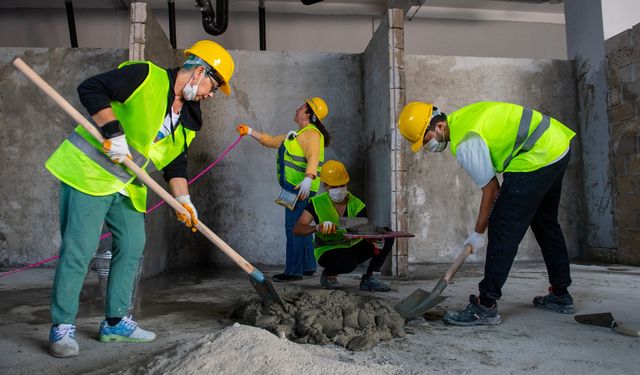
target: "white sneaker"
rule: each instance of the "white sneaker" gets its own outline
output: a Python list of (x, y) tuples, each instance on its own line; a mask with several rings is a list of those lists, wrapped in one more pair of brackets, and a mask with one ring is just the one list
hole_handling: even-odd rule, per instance
[(49, 346), (51, 355), (60, 358), (77, 356), (79, 353), (79, 347), (75, 339), (75, 332), (76, 328), (75, 325), (69, 324), (59, 324), (59, 325), (51, 327), (49, 336), (50, 346)]
[(100, 342), (148, 342), (154, 340), (157, 334), (140, 328), (137, 323), (128, 317), (124, 317), (119, 323), (114, 326), (110, 326), (106, 320), (102, 321), (100, 328)]

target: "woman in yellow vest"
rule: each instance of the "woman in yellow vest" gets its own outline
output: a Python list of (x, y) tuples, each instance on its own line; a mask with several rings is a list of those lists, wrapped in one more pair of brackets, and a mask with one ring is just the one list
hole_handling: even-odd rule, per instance
[(245, 125), (238, 126), (237, 130), (242, 135), (249, 135), (260, 142), (264, 146), (278, 149), (277, 164), (277, 170), (279, 183), (282, 189), (293, 193), (297, 192), (297, 199), (293, 211), (285, 207), (286, 257), (286, 263), (284, 272), (273, 276), (274, 281), (292, 281), (301, 280), (303, 276), (312, 276), (315, 272), (317, 266), (313, 256), (313, 241), (311, 236), (297, 236), (292, 233), (293, 227), (305, 208), (309, 198), (317, 193), (320, 183), (319, 179), (324, 159), (324, 148), (329, 145), (331, 137), (322, 122), (328, 114), (328, 108), (326, 103), (321, 97), (314, 97), (306, 100), (296, 111), (294, 118), (299, 130), (276, 136), (260, 132)]
[(164, 69), (150, 62), (125, 62), (116, 69), (87, 79), (77, 87), (80, 99), (106, 140), (101, 145), (79, 125), (46, 162), (46, 168), (61, 181), (60, 202), (60, 217), (62, 240), (52, 293), (51, 312), (53, 325), (50, 331), (50, 353), (57, 357), (76, 356), (80, 351), (74, 335), (79, 296), (90, 263), (98, 244), (104, 222), (113, 234), (112, 253), (105, 307), (105, 320), (100, 324), (99, 341), (147, 342), (155, 339), (155, 334), (139, 327), (127, 314), (135, 276), (145, 242), (144, 215), (146, 208), (146, 187), (137, 183), (134, 176), (119, 164), (127, 157), (143, 168), (150, 163), (162, 171), (172, 193), (190, 213), (190, 217), (178, 214), (178, 219), (192, 229), (197, 220), (197, 212), (190, 198), (187, 183), (187, 148), (202, 125), (200, 101), (210, 98), (218, 88), (229, 96), (234, 63), (230, 53), (214, 41), (202, 40), (185, 51), (186, 60), (182, 68)]
[(366, 273), (362, 275), (359, 286), (360, 290), (371, 290), (385, 292), (390, 290), (389, 285), (379, 279), (376, 275), (390, 252), (394, 242), (393, 238), (382, 240), (346, 240), (344, 237), (345, 229), (337, 229), (340, 218), (367, 217), (365, 205), (362, 201), (348, 191), (347, 187), (350, 177), (345, 167), (340, 161), (330, 160), (324, 164), (321, 176), (321, 180), (327, 192), (318, 195), (312, 198), (293, 229), (293, 233), (297, 235), (309, 235), (315, 233), (315, 244), (314, 255), (319, 264), (324, 268), (320, 278), (320, 285), (328, 289), (336, 289), (340, 287), (336, 275), (349, 273), (356, 269), (358, 264), (371, 258)]
[[(458, 162), (482, 191), (482, 198), (475, 228), (464, 242), (477, 250), (485, 245), (484, 231), (488, 229), (488, 242), (484, 278), (479, 285), (479, 296), (470, 295), (470, 303), (464, 310), (447, 312), (444, 317), (445, 323), (459, 326), (500, 324), (501, 320), (496, 301), (502, 297), (501, 289), (505, 283), (519, 245), (527, 229), (531, 228), (542, 251), (551, 284), (548, 295), (535, 297), (532, 302), (537, 307), (569, 315), (574, 312), (573, 300), (567, 289), (571, 283), (568, 253), (563, 234), (557, 218), (563, 178), (570, 156), (570, 141), (576, 134), (558, 121), (537, 111), (515, 104), (492, 102), (475, 103), (464, 107), (447, 116), (430, 103), (414, 102), (405, 106), (400, 115), (398, 127), (401, 133), (412, 145), (412, 151), (416, 152), (424, 146), (430, 152), (442, 152), (449, 142), (451, 152)], [(496, 177), (496, 173), (503, 173), (503, 182), (501, 187)]]

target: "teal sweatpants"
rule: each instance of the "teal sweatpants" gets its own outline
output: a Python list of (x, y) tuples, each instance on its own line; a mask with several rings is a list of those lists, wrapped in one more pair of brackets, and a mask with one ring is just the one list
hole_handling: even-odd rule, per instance
[(60, 193), (60, 219), (62, 242), (52, 291), (51, 312), (53, 324), (74, 324), (78, 310), (80, 293), (91, 261), (98, 246), (102, 228), (105, 221), (113, 236), (112, 256), (107, 289), (105, 317), (124, 317), (127, 313), (139, 260), (145, 245), (144, 214), (135, 210), (129, 198), (119, 193), (103, 196), (91, 196), (62, 183)]

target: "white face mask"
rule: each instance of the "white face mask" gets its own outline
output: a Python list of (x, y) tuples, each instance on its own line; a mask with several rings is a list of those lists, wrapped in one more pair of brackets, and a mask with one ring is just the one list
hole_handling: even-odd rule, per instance
[(448, 143), (449, 142), (438, 142), (434, 136), (425, 146), (426, 150), (430, 152), (443, 152), (446, 147)]
[(330, 199), (334, 202), (338, 203), (344, 201), (348, 193), (347, 188), (346, 186), (342, 187), (329, 189), (329, 193)]
[[(182, 91), (183, 96), (184, 100), (189, 101), (193, 101), (196, 97), (198, 89), (198, 87), (201, 81), (205, 74), (203, 73), (198, 81), (195, 86), (193, 86), (189, 84), (190, 81), (186, 84)], [(193, 74), (192, 77), (193, 79)]]

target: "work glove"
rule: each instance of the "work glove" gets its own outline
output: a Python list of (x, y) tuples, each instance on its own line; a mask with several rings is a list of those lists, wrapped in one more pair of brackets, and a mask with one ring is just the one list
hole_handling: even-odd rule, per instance
[(188, 227), (191, 228), (192, 232), (196, 232), (198, 230), (194, 227), (198, 222), (198, 217), (197, 212), (193, 204), (190, 199), (190, 195), (181, 195), (175, 198), (189, 213), (189, 215), (182, 214), (176, 211), (177, 219)]
[(327, 234), (331, 234), (336, 232), (336, 226), (333, 222), (329, 221), (325, 221), (322, 223), (317, 225), (316, 228), (316, 232), (319, 232), (326, 235)]
[(305, 177), (302, 182), (295, 187), (295, 189), (299, 189), (298, 195), (298, 199), (300, 200), (304, 200), (309, 196), (312, 182), (312, 179), (308, 177)]
[(376, 256), (380, 255), (382, 247), (383, 249), (385, 242), (385, 240), (383, 239), (368, 239), (368, 242), (373, 245), (374, 255)]
[(253, 130), (253, 129), (245, 124), (239, 124), (236, 129), (238, 132), (240, 136), (250, 135), (251, 137)]
[(464, 241), (464, 246), (471, 245), (472, 247), (472, 252), (474, 252), (479, 249), (483, 247), (486, 243), (486, 237), (483, 233), (478, 233), (474, 231), (474, 232), (470, 234), (468, 238)]
[(103, 147), (104, 151), (111, 159), (115, 163), (122, 163), (127, 157), (131, 159), (130, 151), (129, 150), (125, 135), (121, 134), (116, 136), (112, 138), (105, 139), (103, 143)]

